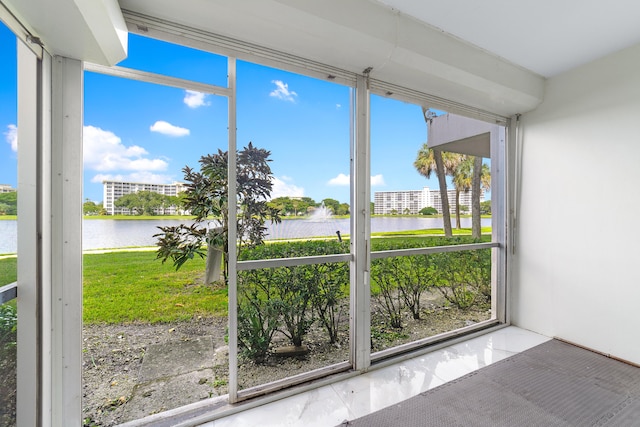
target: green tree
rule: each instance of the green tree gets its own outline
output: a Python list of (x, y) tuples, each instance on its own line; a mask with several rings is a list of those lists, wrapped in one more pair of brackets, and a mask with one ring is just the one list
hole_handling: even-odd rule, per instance
[(480, 211), (481, 215), (491, 215), (492, 211), (491, 208), (491, 200), (487, 200), (480, 203)]
[(419, 214), (424, 215), (435, 215), (439, 212), (433, 207), (424, 207), (426, 208), (422, 208), (419, 212)]
[(0, 193), (0, 214), (7, 215), (17, 215), (17, 192), (10, 192), (6, 193)]
[(297, 198), (293, 198), (286, 196), (275, 198), (270, 200), (267, 204), (270, 208), (275, 209), (282, 215), (291, 216), (289, 215), (298, 216), (302, 212), (306, 213), (309, 206), (315, 207), (317, 204), (314, 200), (308, 197)]
[[(164, 262), (171, 257), (174, 266), (178, 269), (187, 261), (197, 255), (207, 259), (206, 278), (207, 283), (218, 280), (220, 265), (219, 252), (224, 255), (223, 272), (227, 279), (229, 246), (228, 233), (228, 186), (227, 181), (228, 153), (218, 150), (217, 154), (200, 157), (200, 172), (195, 171), (187, 166), (183, 170), (187, 189), (185, 193), (185, 208), (195, 216), (193, 225), (186, 225), (159, 227), (162, 233), (156, 235), (158, 248), (157, 258)], [(237, 225), (238, 251), (243, 247), (254, 247), (262, 243), (266, 233), (265, 220), (280, 222), (280, 217), (277, 210), (268, 206), (266, 201), (271, 194), (273, 177), (269, 164), (270, 151), (254, 147), (251, 142), (237, 153), (236, 183), (237, 195)], [(218, 227), (210, 227), (209, 222), (214, 223)], [(206, 244), (206, 252), (202, 249)]]
[(168, 209), (173, 209), (178, 214), (183, 214), (184, 210), (184, 197), (185, 199), (184, 193), (180, 193), (175, 196), (164, 196), (163, 203), (161, 207), (164, 215)]
[(347, 203), (340, 203), (340, 204), (336, 213), (338, 215), (346, 215), (350, 214), (350, 205)]
[(453, 167), (451, 171), (452, 181), (455, 189), (456, 207), (455, 205), (456, 225), (456, 229), (461, 229), (460, 208), (460, 194), (470, 191), (472, 185), (473, 171), (473, 162), (472, 157), (461, 154), (453, 154), (455, 157)]
[(481, 238), (480, 205), (480, 194), (482, 189), (487, 190), (490, 188), (490, 171), (488, 165), (482, 163), (482, 157), (457, 154), (457, 163), (452, 175), (452, 180), (456, 190), (456, 227), (460, 230), (460, 209), (461, 209), (459, 197), (461, 192), (465, 192), (472, 191), (472, 235), (476, 238)]
[(270, 200), (267, 204), (270, 208), (278, 211), (282, 215), (287, 215), (289, 211), (290, 203), (290, 197), (279, 197)]
[(168, 197), (156, 192), (148, 191), (140, 191), (138, 192), (125, 195), (117, 199), (114, 203), (114, 206), (128, 209), (132, 213), (139, 215), (155, 215), (157, 209), (163, 209), (166, 204), (166, 198)]
[(446, 237), (452, 237), (452, 229), (451, 224), (450, 209), (448, 201), (448, 197), (446, 179), (446, 175), (450, 173), (453, 169), (453, 158), (450, 153), (445, 153), (431, 149), (426, 143), (419, 149), (415, 162), (414, 160), (414, 166), (419, 173), (428, 179), (435, 173), (439, 183), (439, 187), (442, 209), (444, 232)]
[(102, 203), (98, 204), (92, 201), (87, 198), (83, 204), (83, 214), (86, 215), (99, 215), (101, 211), (103, 208)]

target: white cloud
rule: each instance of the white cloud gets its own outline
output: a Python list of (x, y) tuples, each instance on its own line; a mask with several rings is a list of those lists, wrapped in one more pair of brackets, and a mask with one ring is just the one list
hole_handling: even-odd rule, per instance
[(207, 94), (195, 91), (189, 90), (185, 90), (185, 96), (183, 100), (184, 103), (191, 108), (197, 108), (202, 106), (206, 106), (210, 105), (210, 102), (206, 101)]
[(156, 174), (146, 171), (136, 172), (128, 174), (96, 174), (90, 181), (94, 183), (101, 183), (108, 180), (117, 181), (134, 182), (138, 182), (156, 184), (166, 184), (175, 181), (172, 177), (168, 175)]
[(273, 178), (272, 183), (273, 185), (271, 193), (271, 198), (284, 197), (304, 197), (304, 188), (295, 185), (291, 182), (291, 178), (284, 176), (280, 178), (276, 177)]
[(179, 137), (186, 136), (190, 134), (190, 130), (182, 127), (175, 126), (165, 121), (156, 121), (150, 128), (151, 131), (174, 137)]
[(370, 182), (372, 186), (382, 186), (386, 185), (382, 174), (379, 174), (371, 176), (371, 180)]
[(341, 108), (341, 104), (337, 103), (339, 104), (336, 104), (336, 108), (339, 109)]
[(299, 95), (294, 91), (290, 91), (287, 84), (279, 80), (273, 80), (272, 83), (276, 84), (276, 88), (270, 94), (270, 96), (275, 97), (282, 100), (293, 102), (295, 102), (295, 98)]
[[(328, 185), (337, 186), (350, 186), (350, 175), (346, 175), (341, 173), (328, 181)], [(382, 173), (377, 175), (371, 176), (371, 180), (370, 182), (372, 186), (384, 186), (385, 184), (384, 179)]]
[(85, 168), (102, 172), (122, 170), (131, 171), (162, 171), (167, 169), (168, 164), (165, 160), (159, 159), (152, 159), (145, 157), (148, 153), (144, 148), (134, 145), (128, 147), (122, 144), (121, 139), (111, 131), (107, 131), (93, 126), (84, 126), (83, 131), (83, 155)]
[(18, 150), (17, 126), (13, 124), (10, 124), (7, 126), (8, 130), (4, 133), (7, 143), (9, 143), (13, 152), (17, 152)]
[(350, 184), (350, 176), (341, 173), (337, 176), (333, 178), (328, 181), (328, 185), (337, 186), (349, 186)]

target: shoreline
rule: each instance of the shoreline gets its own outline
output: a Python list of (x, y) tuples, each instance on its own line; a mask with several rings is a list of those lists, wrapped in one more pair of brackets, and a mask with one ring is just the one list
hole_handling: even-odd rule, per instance
[[(445, 234), (439, 229), (422, 229), (420, 230), (410, 230), (399, 232), (379, 232), (371, 233), (371, 238), (382, 238), (421, 237), (441, 237)], [(119, 252), (149, 252), (157, 250), (157, 246), (130, 246), (110, 248), (99, 248), (85, 249), (82, 251), (83, 255), (88, 254), (99, 254)], [(336, 239), (334, 236), (312, 236), (314, 237), (288, 238), (265, 239), (264, 243), (268, 244), (297, 241)], [(467, 236), (471, 235), (470, 229), (461, 229), (457, 234), (455, 229), (453, 236)], [(0, 254), (0, 260), (6, 259), (17, 258), (17, 253), (8, 253), (4, 254)], [(491, 230), (483, 229), (482, 235), (491, 235)], [(349, 239), (349, 234), (342, 235), (343, 239)]]

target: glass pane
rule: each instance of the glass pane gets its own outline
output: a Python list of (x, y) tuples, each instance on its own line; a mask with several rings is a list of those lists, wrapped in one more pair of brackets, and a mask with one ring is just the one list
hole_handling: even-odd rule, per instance
[[(348, 253), (350, 224), (349, 206), (350, 194), (350, 89), (340, 85), (245, 62), (238, 62), (238, 147), (245, 147), (250, 140), (257, 147), (268, 150), (273, 184), (266, 205), (280, 216), (279, 221), (266, 221), (266, 244), (241, 247), (240, 259), (290, 258)], [(323, 263), (319, 259), (317, 264), (301, 266), (258, 269), (240, 272), (238, 279), (239, 311), (239, 388), (244, 389), (347, 361), (349, 349), (348, 335), (349, 263)]]
[[(472, 251), (447, 252), (435, 254), (373, 259), (371, 269), (372, 313), (371, 333), (373, 353), (406, 343), (462, 328), (491, 318), (491, 248)], [(400, 244), (396, 248), (405, 248), (410, 245)]]
[[(18, 149), (17, 132), (17, 47), (15, 35), (0, 21), (0, 63), (4, 65), (0, 69), (0, 126), (3, 141), (0, 146), (0, 287), (17, 281), (17, 153)], [(15, 299), (0, 306), (0, 426), (16, 426), (17, 348), (17, 302)]]
[[(223, 87), (227, 87), (227, 58), (225, 57), (183, 46), (130, 33), (128, 43), (128, 57), (117, 65), (120, 66), (182, 79)], [(194, 108), (199, 106), (199, 97), (193, 94), (186, 93), (184, 101)]]
[[(239, 382), (240, 390), (268, 383), (347, 361), (349, 357), (349, 264), (344, 262), (258, 269), (240, 272), (238, 286)], [(266, 246), (268, 252), (280, 250), (279, 246), (289, 246), (279, 243)], [(297, 254), (308, 253), (302, 244), (297, 247)], [(264, 252), (260, 255), (272, 255)]]
[[(188, 182), (182, 169), (188, 167), (199, 172), (201, 156), (228, 149), (227, 98), (211, 97), (197, 109), (185, 104), (184, 90), (87, 72), (85, 78), (84, 174), (84, 204), (83, 243), (84, 251), (83, 332), (83, 405), (85, 422), (100, 425), (115, 425), (227, 393), (228, 359), (225, 339), (227, 323), (227, 290), (223, 282), (205, 279), (206, 261), (198, 255), (178, 266), (170, 256), (163, 262), (158, 257), (158, 238), (166, 232), (174, 236), (194, 225), (194, 217), (183, 203)], [(199, 240), (194, 248), (206, 257), (205, 241)], [(195, 226), (194, 230), (206, 229), (206, 222)]]
[[(371, 223), (373, 251), (467, 244), (492, 241), (491, 218), (491, 138), (504, 138), (504, 128), (486, 123), (372, 95), (371, 155), (372, 171), (372, 187), (373, 213)], [(475, 251), (453, 252), (428, 255), (373, 259), (371, 269), (372, 310), (371, 319), (373, 353), (492, 319), (491, 292), (492, 286), (491, 249)], [(474, 185), (479, 186), (479, 191), (474, 191)], [(447, 231), (445, 223), (452, 225)]]
[(350, 189), (349, 184), (350, 116), (349, 111), (350, 89), (340, 85), (241, 61), (238, 65), (238, 147), (242, 148), (251, 141), (255, 146), (270, 151), (270, 166), (273, 176), (269, 205), (278, 212), (282, 222), (274, 223), (267, 222), (267, 239), (294, 239), (325, 238), (336, 241), (349, 234), (349, 211)]

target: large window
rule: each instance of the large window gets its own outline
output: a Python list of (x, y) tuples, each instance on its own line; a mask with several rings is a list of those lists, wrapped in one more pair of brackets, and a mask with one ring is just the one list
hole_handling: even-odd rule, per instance
[[(228, 97), (214, 95), (226, 93), (227, 59), (220, 56), (142, 37), (131, 36), (130, 56), (119, 68), (109, 69), (88, 65), (84, 77), (85, 103), (83, 137), (84, 166), (83, 243), (83, 418), (86, 424), (115, 425), (218, 396), (227, 394), (228, 360), (226, 356), (227, 293), (219, 275), (212, 279), (205, 277), (205, 260), (197, 256), (177, 270), (171, 257), (164, 262), (157, 257), (157, 243), (164, 230), (186, 230), (194, 224), (194, 215), (183, 203), (189, 181), (185, 179), (185, 167), (200, 171), (203, 157), (226, 151), (228, 146)], [(203, 228), (219, 226), (219, 218), (212, 216), (196, 226)], [(215, 86), (195, 81), (199, 79), (222, 84)], [(157, 61), (161, 58), (172, 58), (170, 62)]]
[(350, 88), (337, 84), (242, 61), (238, 65), (238, 147), (244, 146), (251, 140), (255, 146), (270, 151), (272, 187), (268, 206), (276, 211), (279, 219), (267, 221), (266, 243), (255, 247), (247, 245), (239, 247), (237, 310), (238, 314), (238, 390), (253, 389), (264, 393), (265, 387), (276, 388), (349, 366), (349, 343), (350, 161)]
[[(372, 208), (371, 227), (371, 346), (375, 360), (425, 344), (453, 331), (467, 329), (496, 319), (496, 313), (492, 311), (492, 295), (497, 282), (492, 276), (492, 246), (497, 246), (498, 240), (492, 232), (491, 170), (490, 133), (504, 134), (504, 128), (457, 116), (372, 94), (371, 120)], [(452, 250), (451, 245), (462, 245), (467, 250)], [(496, 149), (501, 149), (500, 141), (495, 141)]]
[[(504, 221), (504, 121), (497, 117), (498, 126), (447, 112), (442, 100), (435, 106), (426, 95), (381, 90), (365, 76), (335, 73), (318, 65), (289, 64), (242, 53), (243, 60), (215, 55), (217, 45), (208, 45), (209, 53), (133, 35), (130, 56), (119, 68), (86, 65), (84, 142), (85, 190), (84, 249), (121, 248), (115, 252), (84, 254), (84, 352), (85, 396), (99, 387), (101, 393), (85, 399), (86, 418), (109, 425), (208, 399), (211, 407), (254, 397), (347, 370), (365, 371), (384, 359), (503, 321)], [(188, 36), (167, 36), (173, 42), (195, 45)]]

